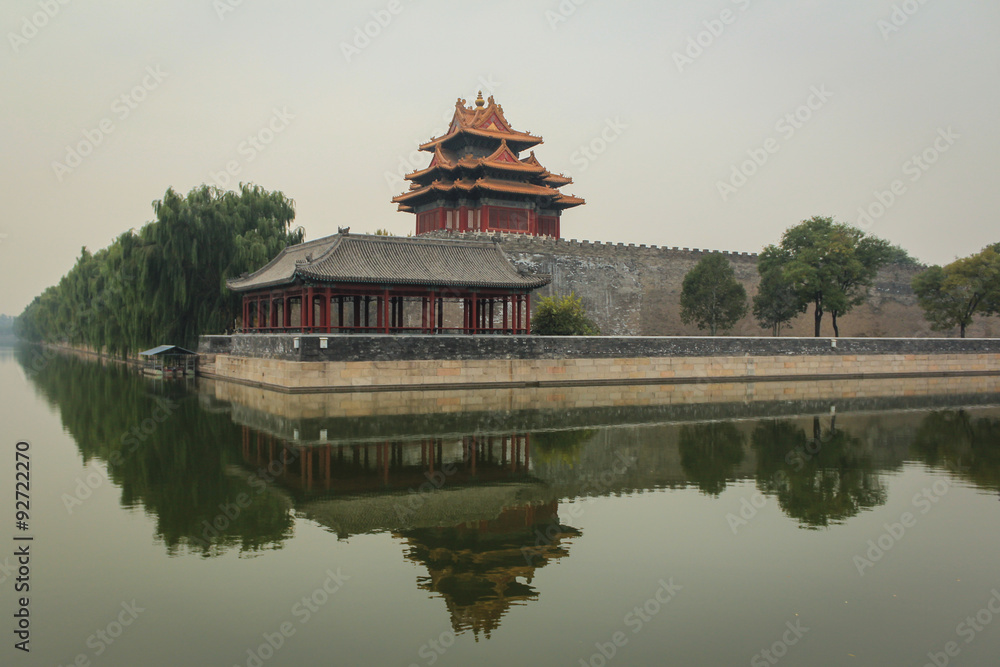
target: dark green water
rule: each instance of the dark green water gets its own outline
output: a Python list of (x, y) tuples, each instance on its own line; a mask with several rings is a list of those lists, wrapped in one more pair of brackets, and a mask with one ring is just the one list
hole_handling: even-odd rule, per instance
[[(0, 569), (4, 640), (2, 665), (466, 665), (927, 665), (994, 665), (1000, 652), (1000, 410), (995, 393), (864, 403), (847, 401), (632, 408), (453, 413), (445, 416), (392, 413), (363, 417), (290, 410), (287, 397), (256, 392), (253, 403), (221, 401), (209, 383), (166, 384), (79, 359), (0, 350), (4, 466)], [(15, 649), (15, 536), (30, 534), (30, 655)], [(14, 529), (15, 442), (30, 442), (31, 516), (27, 533)]]

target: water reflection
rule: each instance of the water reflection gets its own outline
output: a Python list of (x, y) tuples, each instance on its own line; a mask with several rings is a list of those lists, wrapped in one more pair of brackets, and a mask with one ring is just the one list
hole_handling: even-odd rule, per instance
[[(698, 396), (694, 389), (661, 388), (661, 393), (637, 392), (634, 405), (619, 396), (616, 405), (600, 407), (567, 388), (556, 395), (529, 390), (372, 396), (292, 396), (200, 381), (196, 389), (138, 376), (120, 367), (69, 357), (55, 357), (40, 365), (23, 349), (17, 356), (32, 385), (58, 413), (84, 459), (105, 466), (125, 508), (141, 507), (155, 520), (156, 535), (170, 554), (213, 556), (233, 549), (250, 556), (279, 547), (291, 537), (297, 516), (317, 523), (341, 539), (364, 533), (389, 533), (404, 546), (404, 557), (423, 569), (415, 585), (445, 601), (454, 631), (489, 636), (512, 608), (540, 598), (533, 581), (537, 570), (568, 556), (585, 535), (559, 507), (582, 498), (690, 487), (717, 498), (733, 484), (753, 483), (761, 493), (775, 498), (784, 515), (803, 528), (834, 530), (860, 513), (887, 503), (887, 477), (915, 459), (990, 492), (1000, 491), (1000, 410), (996, 409), (995, 378), (970, 378), (973, 393), (926, 378), (898, 388), (878, 384), (877, 398), (859, 399), (865, 384), (834, 385), (830, 399), (814, 396), (798, 401), (731, 401), (755, 392), (778, 396), (777, 389), (718, 388), (700, 403), (682, 403), (677, 396)], [(963, 409), (931, 409), (958, 403)]]
[(810, 435), (801, 427), (787, 420), (772, 420), (758, 424), (750, 439), (758, 457), (757, 486), (763, 493), (774, 495), (783, 511), (789, 516), (799, 520), (804, 527), (817, 528), (841, 523), (862, 511), (886, 503), (886, 495), (882, 481), (874, 466), (869, 450), (859, 438), (836, 426), (836, 417), (831, 417), (824, 428), (821, 417), (813, 417)]
[[(106, 467), (108, 479), (120, 488), (121, 504), (129, 508), (141, 507), (156, 520), (157, 537), (173, 555), (188, 550), (209, 555), (233, 548), (250, 553), (277, 547), (291, 535), (293, 519), (287, 497), (270, 489), (255, 495), (236, 459), (225, 445), (239, 437), (240, 429), (227, 414), (202, 410), (195, 394), (185, 391), (183, 386), (145, 378), (116, 365), (102, 365), (90, 360), (61, 355), (39, 365), (29, 350), (19, 350), (18, 359), (36, 390), (59, 413), (64, 429), (73, 436), (85, 463), (95, 459)], [(81, 477), (75, 489), (64, 489), (63, 502), (70, 510), (87, 499), (87, 481)], [(257, 496), (252, 504), (241, 508), (240, 495), (249, 493)]]
[(568, 555), (568, 541), (581, 535), (579, 530), (559, 524), (557, 500), (538, 505), (526, 505), (504, 509), (498, 517), (453, 526), (420, 528), (393, 533), (407, 545), (406, 558), (426, 567), (428, 575), (418, 579), (418, 587), (444, 597), (454, 633), (472, 630), (477, 636), (481, 633), (488, 638), (510, 607), (538, 599), (538, 591), (530, 585), (537, 569)]

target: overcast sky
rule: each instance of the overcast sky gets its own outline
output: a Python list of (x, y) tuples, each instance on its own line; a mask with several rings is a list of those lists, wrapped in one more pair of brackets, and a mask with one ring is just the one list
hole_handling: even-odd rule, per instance
[(83, 245), (94, 251), (153, 218), (151, 203), (171, 187), (183, 193), (203, 183), (250, 181), (296, 200), (297, 220), (310, 239), (336, 232), (339, 224), (362, 232), (384, 227), (402, 235), (415, 227), (412, 214), (397, 213), (389, 198), (406, 189), (398, 174), (427, 166), (429, 155), (413, 156), (416, 145), (444, 132), (457, 99), (493, 94), (515, 128), (545, 137), (535, 154), (546, 167), (576, 179), (563, 190), (588, 200), (562, 217), (566, 238), (750, 251), (776, 241), (784, 229), (812, 215), (830, 215), (900, 244), (922, 261), (942, 264), (1000, 240), (997, 227), (1000, 84), (1000, 4), (992, 0), (710, 0), (706, 1), (514, 0), (486, 4), (451, 0), (365, 0), (360, 2), (232, 0), (5, 0), (0, 5), (2, 94), (0, 260), (0, 312), (18, 314), (31, 299), (69, 270)]

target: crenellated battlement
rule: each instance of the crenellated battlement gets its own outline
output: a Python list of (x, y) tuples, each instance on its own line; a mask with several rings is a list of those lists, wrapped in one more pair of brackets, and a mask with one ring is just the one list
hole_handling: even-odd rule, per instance
[(555, 238), (546, 236), (535, 236), (513, 233), (454, 232), (445, 230), (438, 230), (420, 235), (441, 238), (469, 239), (478, 241), (491, 240), (500, 242), (505, 250), (529, 250), (534, 249), (557, 250), (561, 252), (586, 251), (593, 251), (621, 253), (651, 253), (659, 255), (674, 253), (700, 258), (709, 254), (721, 254), (736, 261), (749, 261), (756, 262), (758, 254), (753, 252), (747, 252), (668, 246), (627, 243)]

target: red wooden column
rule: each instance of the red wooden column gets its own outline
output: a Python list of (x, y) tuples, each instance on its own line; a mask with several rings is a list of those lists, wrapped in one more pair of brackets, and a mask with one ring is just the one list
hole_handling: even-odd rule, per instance
[(245, 293), (242, 299), (242, 310), (243, 314), (241, 320), (241, 330), (246, 331), (248, 328), (249, 302), (248, 297)]
[(531, 315), (530, 311), (531, 303), (531, 298), (529, 293), (525, 297), (525, 333), (530, 335), (531, 331)]
[(321, 310), (321, 327), (323, 328), (323, 332), (328, 333), (330, 332), (331, 291), (331, 288), (325, 288), (322, 290), (323, 294), (323, 300)]
[(472, 333), (476, 334), (478, 330), (479, 303), (479, 297), (478, 292), (473, 292), (472, 299)]
[(505, 295), (502, 300), (502, 313), (503, 327), (504, 333), (507, 333), (508, 328), (508, 308), (510, 299), (510, 295)]
[(390, 306), (389, 299), (389, 291), (386, 287), (383, 291), (382, 301), (380, 305), (380, 312), (382, 316), (382, 320), (384, 333), (389, 333), (389, 310)]
[(288, 290), (287, 289), (283, 292), (282, 303), (283, 327), (285, 329), (289, 329), (291, 325), (291, 308)]

